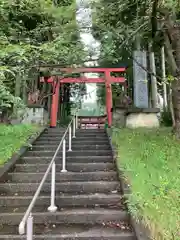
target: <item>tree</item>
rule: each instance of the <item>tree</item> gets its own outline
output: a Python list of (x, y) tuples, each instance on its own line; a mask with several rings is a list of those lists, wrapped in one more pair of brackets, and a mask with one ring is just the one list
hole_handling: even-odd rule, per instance
[[(135, 48), (142, 49), (147, 49), (148, 45), (152, 45), (153, 50), (160, 55), (160, 51), (163, 44), (166, 50), (166, 58), (168, 62), (168, 72), (173, 76), (173, 80), (171, 83), (173, 108), (175, 123), (174, 129), (178, 138), (180, 135), (180, 97), (179, 93), (180, 89), (180, 18), (180, 6), (179, 1), (169, 0), (170, 1), (152, 0), (154, 1), (146, 0), (125, 0), (127, 1), (119, 0), (114, 0), (110, 2), (106, 0), (98, 0), (95, 5), (94, 24), (94, 34), (101, 43), (103, 49), (105, 49), (101, 55), (112, 62), (116, 60), (120, 61), (125, 51), (129, 57), (132, 65), (132, 52)], [(158, 78), (160, 82), (162, 81)]]
[(55, 1), (51, 0), (23, 0), (21, 1), (17, 0), (11, 1), (5, 0), (0, 2), (0, 6), (1, 10), (0, 15), (1, 20), (0, 33), (0, 65), (7, 70), (5, 72), (0, 70), (4, 76), (1, 80), (8, 91), (15, 96), (20, 97), (26, 100), (27, 96), (27, 92), (32, 92), (39, 88), (42, 92), (44, 91), (43, 87), (38, 83), (39, 71), (37, 66), (40, 64), (51, 64), (55, 63), (70, 66), (78, 61), (80, 63), (82, 59), (86, 56), (81, 43), (79, 40), (79, 32), (75, 20), (75, 12), (76, 6), (74, 0)]

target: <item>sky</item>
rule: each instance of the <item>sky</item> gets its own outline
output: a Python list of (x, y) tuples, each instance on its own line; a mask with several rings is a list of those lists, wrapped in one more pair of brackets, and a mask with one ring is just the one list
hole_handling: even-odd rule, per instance
[[(81, 40), (84, 45), (86, 49), (96, 49), (96, 53), (93, 57), (97, 58), (98, 56), (100, 44), (99, 42), (95, 40), (91, 33), (90, 27), (91, 28), (92, 26), (92, 20), (91, 13), (91, 9), (89, 8), (87, 3), (91, 1), (89, 0), (76, 0), (76, 1), (78, 8), (77, 12), (76, 13), (76, 19), (81, 30), (81, 35), (80, 33)], [(86, 84), (87, 91), (87, 95), (85, 96), (84, 97), (84, 102), (86, 103), (91, 102), (95, 102), (96, 100), (96, 84)], [(97, 77), (97, 75), (89, 73), (88, 73), (84, 76), (91, 77)], [(90, 66), (94, 65), (94, 63), (90, 62), (85, 64), (88, 66)], [(85, 28), (86, 26), (86, 30)]]

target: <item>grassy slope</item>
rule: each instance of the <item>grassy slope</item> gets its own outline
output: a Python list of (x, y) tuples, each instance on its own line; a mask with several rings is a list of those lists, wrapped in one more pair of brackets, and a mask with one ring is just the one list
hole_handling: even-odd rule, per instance
[(18, 150), (19, 150), (21, 146), (25, 144), (28, 138), (38, 131), (38, 127), (33, 125), (25, 125), (21, 124), (23, 125), (16, 125), (12, 126), (0, 125), (0, 165), (4, 164), (12, 155), (14, 153)]
[(118, 167), (124, 170), (125, 176), (130, 182), (132, 194), (129, 198), (129, 208), (135, 217), (142, 216), (152, 232), (154, 239), (173, 240), (180, 240), (180, 143), (173, 138), (169, 129), (163, 129), (159, 130), (133, 130), (123, 129), (121, 130), (115, 129), (113, 135), (113, 140), (118, 147), (118, 154), (119, 158), (118, 163)]

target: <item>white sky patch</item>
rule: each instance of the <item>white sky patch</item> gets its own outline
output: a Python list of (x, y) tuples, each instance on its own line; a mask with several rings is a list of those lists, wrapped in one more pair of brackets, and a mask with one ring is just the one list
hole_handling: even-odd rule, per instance
[[(90, 0), (76, 0), (77, 5), (78, 9), (76, 13), (76, 19), (79, 26), (81, 32), (80, 34), (81, 40), (84, 45), (86, 50), (94, 54), (90, 57), (97, 60), (100, 50), (100, 43), (94, 39), (93, 35), (91, 34), (92, 20), (92, 13), (91, 9), (88, 5), (89, 2), (90, 4)], [(92, 84), (88, 83), (90, 84), (86, 84), (87, 91), (87, 95), (85, 96), (84, 97), (83, 102), (85, 103), (92, 102), (90, 103), (96, 102), (97, 98), (96, 95), (96, 84)], [(84, 76), (94, 78), (98, 77), (98, 75), (94, 73), (88, 73)], [(88, 67), (97, 65), (97, 63), (93, 61), (94, 62), (87, 62), (85, 65)]]

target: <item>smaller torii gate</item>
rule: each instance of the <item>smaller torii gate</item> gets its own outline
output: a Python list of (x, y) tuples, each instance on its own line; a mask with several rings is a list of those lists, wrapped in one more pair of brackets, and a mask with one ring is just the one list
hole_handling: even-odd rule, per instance
[(59, 101), (59, 92), (60, 86), (64, 83), (104, 83), (106, 87), (106, 107), (108, 123), (109, 127), (111, 127), (112, 123), (112, 95), (111, 84), (114, 83), (118, 83), (125, 84), (126, 80), (124, 76), (118, 77), (111, 76), (111, 73), (125, 73), (126, 68), (125, 67), (119, 68), (56, 68), (59, 71), (64, 73), (64, 74), (85, 73), (102, 73), (105, 75), (102, 77), (93, 78), (83, 77), (74, 78), (72, 77), (65, 77), (55, 76), (47, 77), (43, 77), (39, 80), (42, 82), (47, 82), (51, 84), (52, 84), (53, 88), (52, 103), (51, 108), (51, 112), (50, 127), (56, 127), (57, 125), (57, 116)]

